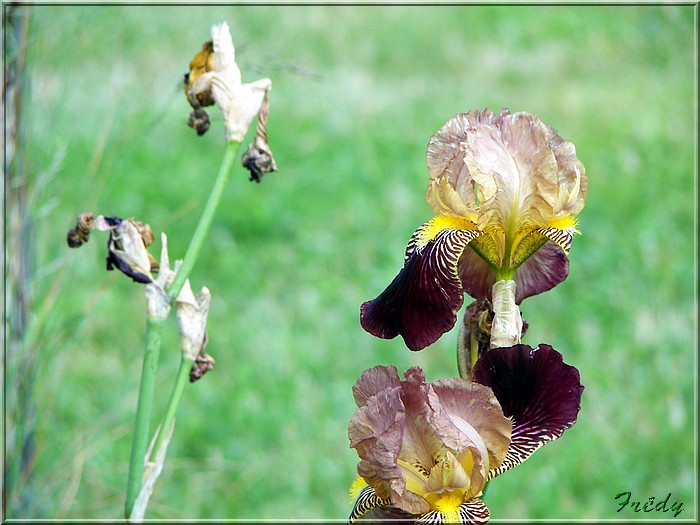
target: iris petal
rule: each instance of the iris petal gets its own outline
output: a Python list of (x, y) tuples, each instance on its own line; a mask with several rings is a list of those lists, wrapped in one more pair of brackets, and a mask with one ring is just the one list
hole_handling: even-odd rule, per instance
[[(422, 524), (438, 524), (445, 523), (445, 515), (439, 511), (433, 510), (421, 515), (412, 514), (391, 505), (390, 500), (379, 498), (372, 487), (365, 487), (356, 500), (348, 521), (349, 525), (357, 521), (381, 520), (388, 523), (395, 522)], [(459, 523), (466, 524), (479, 525), (488, 523), (490, 518), (490, 511), (481, 499), (475, 498), (461, 504), (457, 509), (457, 516)]]
[[(489, 522), (490, 516), (490, 512), (487, 506), (479, 498), (475, 498), (460, 505), (457, 510), (457, 517), (458, 523), (476, 525), (485, 524)], [(447, 522), (444, 514), (438, 511), (431, 511), (415, 519), (415, 524), (442, 524)]]
[[(504, 416), (501, 408), (491, 389), (471, 381), (467, 382), (454, 378), (448, 378), (431, 383), (442, 405), (454, 422), (462, 421), (470, 427), (471, 431), (456, 423), (463, 432), (470, 434), (476, 433), (486, 448), (486, 455), (481, 451), (481, 455), (488, 457), (490, 468), (501, 464), (506, 454), (510, 440), (511, 428), (511, 421)], [(477, 439), (473, 438), (474, 442), (478, 444)]]
[[(368, 513), (372, 513), (375, 509), (382, 508), (392, 508), (390, 499), (380, 498), (372, 487), (366, 486), (360, 493), (355, 502), (348, 520), (349, 525)], [(401, 517), (411, 516), (398, 509), (396, 509)], [(387, 518), (391, 518), (393, 516), (387, 516)]]
[(457, 313), (463, 303), (463, 290), (457, 268), (457, 264), (468, 243), (484, 233), (480, 231), (447, 227), (446, 217), (439, 217), (421, 226), (412, 236), (408, 246), (403, 268), (388, 287), (376, 299), (362, 303), (360, 315), (361, 326), (368, 332), (377, 337), (388, 339), (401, 335), (409, 349), (417, 351), (431, 344), (454, 326)]
[(358, 474), (368, 483), (380, 488), (380, 497), (389, 498), (392, 489), (396, 488), (394, 481), (399, 483), (398, 489), (402, 489), (405, 484), (401, 470), (396, 463), (400, 451), (405, 417), (404, 407), (400, 397), (400, 387), (383, 390), (369, 399), (351, 418), (348, 428), (348, 435), (351, 447), (355, 448), (361, 460), (358, 466)]
[(398, 374), (396, 367), (378, 365), (363, 372), (352, 388), (354, 398), (358, 407), (366, 405), (368, 400), (382, 391), (388, 388), (393, 388), (401, 385), (401, 381)]
[(516, 304), (520, 304), (525, 298), (539, 294), (549, 290), (565, 280), (569, 271), (569, 260), (561, 248), (552, 242), (547, 242), (523, 263), (516, 271), (514, 277), (516, 284)]
[(482, 354), (472, 373), (472, 380), (492, 388), (503, 410), (504, 415), (512, 420), (513, 424), (510, 446), (503, 464), (489, 472), (490, 479), (523, 462), (536, 450), (547, 442), (556, 439), (575, 423), (580, 407), (580, 400), (584, 388), (580, 383), (580, 377), (577, 369), (564, 363), (561, 354), (548, 345), (542, 343), (536, 350), (526, 345), (494, 349)]
[[(546, 242), (519, 266), (514, 275), (513, 279), (516, 283), (516, 303), (520, 304), (524, 299), (549, 290), (565, 280), (569, 271), (569, 260), (561, 248), (552, 242)], [(495, 276), (483, 259), (470, 248), (479, 241), (474, 241), (464, 252), (459, 262), (459, 273), (464, 292), (476, 299), (487, 299), (491, 301), (492, 287), (496, 280)]]

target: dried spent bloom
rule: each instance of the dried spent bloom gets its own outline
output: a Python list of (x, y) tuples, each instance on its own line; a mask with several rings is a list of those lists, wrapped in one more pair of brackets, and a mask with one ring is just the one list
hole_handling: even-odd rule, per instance
[[(249, 147), (248, 162), (243, 164), (251, 171), (251, 180), (259, 181), (263, 174), (277, 169), (268, 144), (266, 126), (269, 109), (269, 93), (271, 89), (271, 79), (265, 78), (244, 85), (241, 80), (241, 74), (235, 59), (235, 50), (228, 25), (224, 23), (212, 26), (212, 40), (205, 43), (189, 64), (190, 71), (184, 77), (184, 91), (193, 110), (187, 124), (196, 130), (198, 135), (203, 135), (210, 127), (209, 117), (202, 108), (214, 104), (221, 109), (228, 141), (242, 142), (254, 118), (259, 115), (255, 142)], [(251, 154), (256, 158), (250, 161)]]
[(79, 215), (75, 226), (68, 231), (67, 238), (68, 247), (77, 248), (89, 240), (90, 230), (109, 231), (108, 245), (107, 270), (112, 270), (116, 268), (139, 283), (149, 283), (153, 282), (152, 272), (158, 271), (158, 262), (148, 252), (146, 248), (152, 244), (154, 239), (150, 226), (132, 218), (124, 219), (117, 217), (94, 216), (90, 212)]
[(67, 236), (67, 243), (70, 248), (76, 248), (89, 241), (90, 232), (91, 232), (94, 219), (93, 213), (83, 213), (77, 217), (76, 225), (69, 230)]
[(422, 371), (416, 367), (409, 369), (401, 382), (394, 367), (377, 366), (364, 372), (352, 389), (358, 408), (348, 426), (349, 441), (361, 459), (357, 468), (361, 481), (353, 486), (358, 495), (349, 522), (361, 519), (404, 519), (417, 522), (487, 523), (490, 511), (480, 498), (486, 482), (524, 461), (545, 443), (557, 438), (577, 420), (583, 388), (577, 369), (563, 363), (562, 356), (547, 344), (534, 349), (525, 345), (489, 350), (477, 362), (470, 380), (456, 378), (427, 383)]
[(449, 120), (429, 141), (426, 158), (430, 176), (426, 198), (437, 215), (417, 229), (409, 241), (402, 270), (384, 292), (361, 306), (361, 323), (364, 329), (377, 337), (392, 338), (401, 334), (410, 350), (419, 350), (431, 344), (453, 327), (465, 292), (477, 299), (491, 299), (492, 286), (498, 281), (515, 281), (517, 304), (528, 297), (551, 289), (567, 277), (569, 265), (567, 256), (576, 227), (576, 217), (583, 208), (587, 192), (587, 180), (584, 167), (576, 156), (575, 147), (537, 117), (525, 112), (511, 114), (506, 108), (496, 114), (487, 109), (460, 114)]

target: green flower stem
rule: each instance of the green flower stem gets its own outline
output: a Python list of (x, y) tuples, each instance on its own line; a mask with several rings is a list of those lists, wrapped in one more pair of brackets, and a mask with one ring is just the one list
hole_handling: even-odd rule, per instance
[(157, 437), (151, 453), (151, 461), (154, 461), (168, 433), (167, 429), (169, 429), (174, 420), (176, 412), (189, 379), (189, 375), (193, 362), (190, 360), (182, 357), (173, 390)]
[[(147, 324), (145, 350), (131, 453), (127, 486), (125, 513), (127, 520), (131, 514), (136, 498), (141, 490), (145, 459), (148, 443), (149, 427), (155, 388), (155, 379), (161, 343), (161, 336), (165, 319), (149, 318)], [(169, 298), (172, 304), (176, 300), (198, 257), (228, 181), (240, 146), (240, 142), (228, 141), (223, 159), (213, 187), (199, 222), (189, 245), (182, 264), (168, 290)], [(159, 435), (159, 440), (164, 439), (168, 427), (161, 427), (166, 429), (162, 439)], [(176, 384), (176, 389), (185, 387), (178, 387), (179, 380)], [(178, 380), (182, 374), (178, 373)], [(177, 407), (178, 400), (173, 409)], [(181, 398), (181, 392), (177, 395)]]
[(166, 319), (149, 317), (147, 320), (145, 349), (134, 431), (132, 442), (127, 488), (127, 495), (125, 509), (126, 519), (130, 516), (136, 499), (141, 489), (145, 457), (148, 443), (149, 429), (155, 386), (155, 379), (158, 363), (163, 327)]
[(458, 339), (457, 354), (458, 373), (461, 378), (465, 379), (469, 379), (472, 371), (479, 357), (479, 344), (477, 334), (474, 332), (469, 333), (469, 341), (465, 340), (461, 333)]
[(211, 227), (215, 213), (227, 184), (240, 146), (240, 142), (228, 141), (226, 147), (225, 154), (215, 182), (206, 205), (187, 250), (182, 264), (175, 277), (173, 282), (167, 291), (172, 303), (176, 299), (197, 260), (205, 239)]

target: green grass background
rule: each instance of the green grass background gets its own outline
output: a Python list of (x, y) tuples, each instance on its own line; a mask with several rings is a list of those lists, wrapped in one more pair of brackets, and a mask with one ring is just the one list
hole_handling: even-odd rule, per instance
[[(351, 508), (346, 489), (355, 477), (356, 453), (348, 447), (347, 423), (355, 409), (350, 388), (363, 370), (377, 364), (424, 367), (429, 381), (456, 375), (456, 329), (419, 354), (408, 351), (400, 340), (375, 340), (358, 326), (359, 304), (381, 292), (399, 270), (408, 236), (432, 214), (424, 198), (427, 176), (424, 154), (429, 137), (455, 114), (475, 107), (533, 112), (575, 144), (589, 176), (589, 195), (572, 251), (570, 278), (551, 292), (526, 300), (521, 309), (530, 326), (524, 343), (549, 342), (580, 370), (585, 390), (577, 424), (522, 465), (491, 482), (486, 499), (494, 520), (667, 518), (620, 509), (614, 496), (625, 490), (644, 503), (650, 497), (684, 502), (681, 518), (696, 518), (696, 335), (694, 114), (695, 110), (694, 6), (206, 6), (165, 6), (37, 6), (30, 8), (28, 63), (31, 83), (25, 111), (28, 127), (26, 155), (36, 247), (33, 309), (37, 331), (36, 448), (24, 506), (7, 508), (7, 518), (120, 518), (122, 512), (145, 329), (143, 289), (120, 274), (104, 272), (105, 240), (100, 234), (80, 250), (67, 250), (64, 236), (80, 212), (133, 216), (168, 234), (171, 258), (182, 257), (221, 160), (224, 144), (221, 116), (212, 108), (212, 129), (201, 139), (186, 125), (189, 108), (180, 88), (183, 72), (215, 23), (229, 22), (245, 81), (272, 78), (269, 138), (280, 171), (255, 184), (237, 167), (192, 280), (195, 290), (206, 284), (212, 292), (208, 351), (217, 361), (216, 369), (185, 392), (168, 458), (145, 517), (168, 519), (345, 519)], [(161, 355), (154, 415), (161, 416), (179, 360), (175, 322), (169, 320)]]

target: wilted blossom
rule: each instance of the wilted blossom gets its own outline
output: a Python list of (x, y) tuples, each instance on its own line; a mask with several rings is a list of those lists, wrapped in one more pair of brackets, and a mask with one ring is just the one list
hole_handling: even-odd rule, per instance
[(487, 481), (521, 463), (546, 442), (557, 438), (576, 421), (583, 389), (577, 369), (564, 364), (561, 355), (549, 346), (541, 344), (536, 350), (524, 345), (487, 351), (476, 363), (471, 380), (455, 378), (426, 383), (422, 369), (414, 367), (405, 372), (403, 382), (394, 367), (377, 366), (364, 372), (352, 389), (358, 409), (349, 423), (348, 432), (351, 447), (355, 448), (361, 460), (357, 468), (361, 481), (355, 485), (358, 496), (350, 519), (404, 519), (417, 522), (486, 523), (491, 514), (480, 497)]
[(430, 139), (427, 150), (427, 163), (430, 174), (426, 197), (436, 216), (416, 230), (409, 241), (402, 270), (382, 294), (361, 306), (361, 324), (370, 334), (389, 339), (401, 334), (410, 350), (419, 350), (432, 343), (453, 327), (465, 292), (477, 299), (492, 299), (492, 286), (499, 281), (514, 281), (513, 290), (515, 305), (525, 298), (551, 289), (567, 277), (569, 265), (567, 257), (576, 228), (577, 216), (584, 206), (588, 186), (584, 166), (576, 156), (575, 147), (537, 117), (525, 112), (511, 113), (505, 108), (497, 115), (488, 109), (460, 114), (451, 119)]
[(137, 282), (146, 284), (154, 281), (152, 273), (158, 270), (158, 262), (148, 253), (147, 249), (153, 242), (153, 236), (150, 226), (132, 218), (124, 219), (119, 217), (95, 216), (91, 213), (84, 213), (79, 216), (75, 226), (70, 229), (67, 235), (67, 242), (69, 247), (76, 248), (89, 240), (91, 230), (105, 231), (109, 232), (108, 244), (107, 271), (116, 268)]
[(251, 171), (251, 180), (259, 181), (265, 173), (277, 170), (272, 153), (267, 142), (267, 132), (266, 128), (269, 109), (269, 93), (271, 89), (271, 79), (264, 78), (251, 83), (242, 83), (240, 70), (236, 63), (235, 50), (228, 25), (224, 22), (211, 28), (212, 40), (205, 43), (189, 64), (190, 71), (185, 75), (184, 90), (188, 100), (193, 109), (188, 124), (196, 130), (198, 135), (202, 135), (209, 129), (210, 123), (208, 115), (202, 108), (214, 104), (220, 108), (223, 118), (228, 141), (242, 142), (254, 118), (258, 115), (258, 123), (254, 141), (249, 147), (244, 156), (243, 165)]

